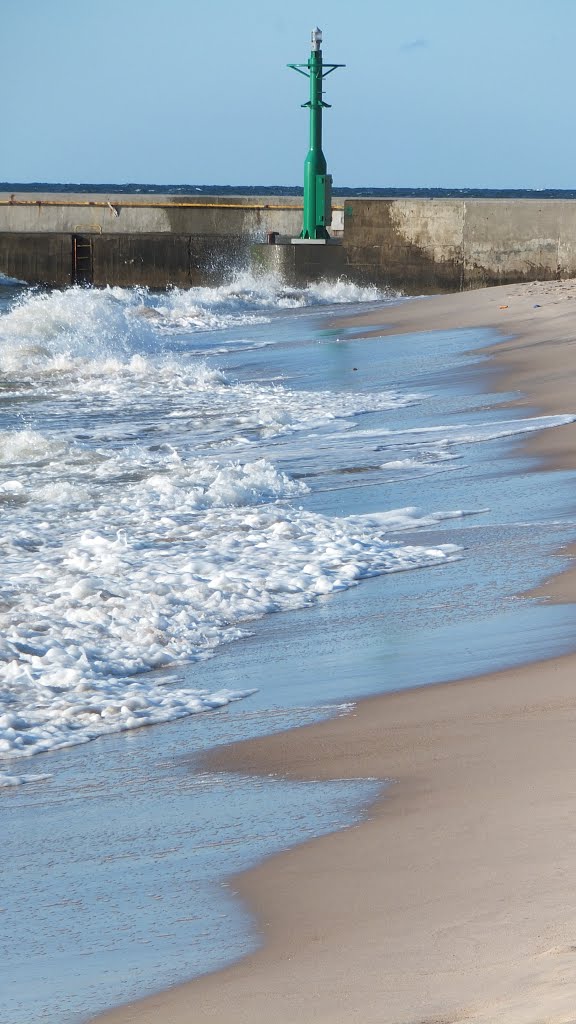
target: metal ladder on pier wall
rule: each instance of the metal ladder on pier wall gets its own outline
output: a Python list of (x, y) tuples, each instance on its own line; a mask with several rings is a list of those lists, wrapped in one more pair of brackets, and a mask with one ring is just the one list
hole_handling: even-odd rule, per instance
[(93, 277), (93, 269), (92, 242), (89, 236), (72, 235), (72, 272), (71, 276), (72, 284), (91, 284)]

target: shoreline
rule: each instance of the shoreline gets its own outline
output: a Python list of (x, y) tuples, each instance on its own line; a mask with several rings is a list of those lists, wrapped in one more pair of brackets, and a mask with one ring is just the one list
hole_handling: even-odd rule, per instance
[[(570, 878), (576, 864), (576, 845), (570, 829), (576, 803), (571, 791), (576, 760), (572, 738), (576, 716), (576, 653), (464, 681), (425, 686), (362, 700), (346, 717), (211, 751), (205, 761), (213, 769), (310, 779), (375, 778), (394, 779), (362, 824), (286, 851), (232, 880), (234, 887), (256, 915), (264, 946), (232, 966), (96, 1017), (103, 1024), (183, 1024), (191, 1019), (223, 1022), (306, 1021), (404, 1024), (470, 1021), (518, 1024), (572, 1020), (576, 983), (569, 983), (576, 938), (576, 902), (571, 897)], [(576, 283), (561, 282), (499, 288), (419, 300), (354, 317), (345, 323), (369, 336), (466, 327), (497, 327), (509, 336), (489, 351), (500, 368), (498, 390), (524, 392), (517, 404), (536, 406), (543, 412), (571, 412), (576, 368), (576, 304)], [(546, 430), (524, 443), (524, 450), (553, 469), (576, 467), (576, 424)], [(570, 568), (533, 592), (550, 601), (573, 602), (576, 596), (576, 569)]]

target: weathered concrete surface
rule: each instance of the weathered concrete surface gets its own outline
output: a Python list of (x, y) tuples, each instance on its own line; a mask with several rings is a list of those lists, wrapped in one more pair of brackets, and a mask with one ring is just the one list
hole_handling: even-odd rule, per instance
[(547, 200), (541, 203), (528, 200), (518, 200), (513, 203), (467, 203), (464, 224), (463, 248), (465, 261), (464, 276), (466, 287), (474, 287), (478, 284), (495, 284), (534, 279), (542, 280), (567, 278), (576, 276), (576, 201)]
[[(88, 280), (96, 284), (142, 284), (157, 288), (219, 282), (235, 266), (247, 263), (251, 244), (264, 242), (269, 231), (290, 237), (299, 235), (302, 219), (301, 201), (298, 197), (212, 196), (126, 196), (30, 194), (0, 194), (0, 272), (32, 282), (65, 285), (74, 280), (73, 236), (87, 238), (93, 250)], [(345, 200), (343, 250), (309, 256), (296, 250), (259, 255), (295, 283), (324, 274), (333, 277), (343, 272), (354, 281), (374, 283), (416, 293), (447, 291), (536, 279), (544, 280), (576, 277), (576, 200), (492, 199), (357, 199)]]
[(123, 286), (139, 285), (161, 289), (171, 285), (182, 287), (219, 284), (237, 268), (248, 260), (248, 240), (240, 237), (169, 235), (164, 233), (156, 235), (108, 235), (96, 236), (92, 239), (93, 267), (92, 283), (98, 287), (113, 283)]
[(346, 201), (344, 226), (347, 272), (356, 279), (391, 285), (409, 292), (431, 292), (462, 289), (536, 279), (556, 279), (576, 276), (576, 200), (495, 200), (355, 199)]
[(251, 248), (252, 267), (265, 273), (277, 273), (288, 285), (305, 286), (308, 282), (326, 279), (336, 279), (346, 274), (344, 245), (317, 245), (313, 244), (283, 244), (270, 245), (260, 244), (253, 244)]
[[(129, 286), (140, 285), (161, 289), (173, 285), (181, 287), (219, 284), (239, 266), (246, 265), (249, 259), (249, 239), (239, 237), (174, 235), (160, 233), (156, 235), (85, 235), (91, 242), (91, 265), (88, 277), (82, 277), (82, 282), (101, 286), (112, 285)], [(75, 283), (73, 256), (73, 236), (69, 234), (35, 234), (2, 233), (0, 237), (0, 272), (36, 285), (63, 286)]]
[(270, 231), (294, 235), (300, 232), (302, 224), (302, 200), (297, 197), (220, 196), (192, 195), (188, 196), (152, 195), (147, 196), (56, 193), (0, 193), (0, 232), (94, 234), (172, 234), (210, 236), (238, 236), (249, 235), (263, 240)]
[(91, 247), (90, 271), (81, 277), (84, 282), (96, 285), (145, 285), (153, 288), (218, 283), (235, 268), (248, 262), (250, 243), (256, 240), (264, 241), (269, 232), (298, 235), (302, 222), (302, 200), (297, 197), (219, 196), (123, 196), (94, 194), (0, 193), (0, 272), (33, 283), (64, 286), (76, 281), (73, 253), (74, 237), (86, 239)]
[(0, 235), (0, 271), (8, 276), (34, 284), (42, 284), (53, 286), (72, 283), (72, 251), (71, 236), (62, 234), (48, 234), (44, 235), (11, 233)]

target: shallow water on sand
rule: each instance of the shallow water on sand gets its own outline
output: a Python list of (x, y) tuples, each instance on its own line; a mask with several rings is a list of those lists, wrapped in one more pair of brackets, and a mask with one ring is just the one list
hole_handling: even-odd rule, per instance
[(0, 330), (0, 462), (4, 517), (3, 708), (3, 885), (0, 943), (0, 1006), (5, 1024), (44, 1020), (60, 1024), (216, 967), (252, 948), (257, 940), (246, 912), (231, 897), (226, 876), (285, 846), (356, 822), (379, 787), (376, 783), (299, 784), (197, 773), (185, 758), (218, 743), (280, 729), (345, 711), (347, 702), (363, 695), (467, 675), (571, 648), (573, 609), (515, 597), (562, 566), (551, 553), (574, 536), (570, 474), (541, 474), (512, 448), (528, 432), (559, 421), (499, 408), (494, 396), (484, 395), (483, 358), (465, 353), (495, 339), (487, 332), (466, 331), (366, 341), (339, 327), (336, 315), (377, 297), (357, 290), (288, 292), (275, 283), (242, 278), (221, 289), (156, 296), (133, 290), (4, 293)]

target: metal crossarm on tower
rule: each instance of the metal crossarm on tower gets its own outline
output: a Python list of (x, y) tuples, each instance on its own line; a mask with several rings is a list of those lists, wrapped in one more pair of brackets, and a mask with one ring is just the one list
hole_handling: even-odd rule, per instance
[(303, 227), (300, 237), (304, 239), (329, 239), (328, 227), (331, 222), (331, 193), (332, 177), (328, 175), (326, 162), (322, 149), (322, 108), (331, 106), (322, 99), (323, 92), (322, 83), (324, 78), (337, 68), (346, 66), (342, 64), (328, 64), (323, 62), (322, 51), (322, 31), (315, 27), (311, 36), (312, 48), (307, 64), (291, 64), (287, 66), (310, 79), (310, 99), (301, 106), (309, 108), (310, 114), (310, 147), (304, 164), (304, 210)]

